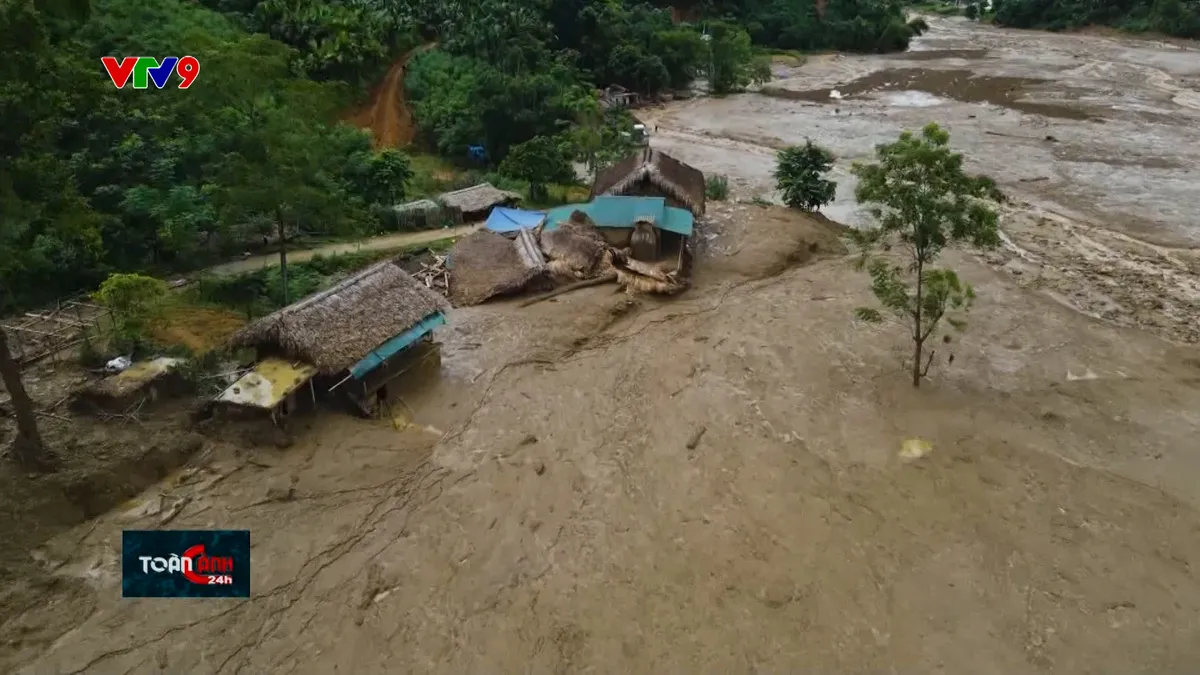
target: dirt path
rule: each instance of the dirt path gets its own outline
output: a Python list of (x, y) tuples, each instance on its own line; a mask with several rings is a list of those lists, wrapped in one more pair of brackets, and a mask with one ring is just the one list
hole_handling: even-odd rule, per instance
[[(477, 229), (479, 225), (462, 225), (457, 227), (394, 233), (347, 243), (334, 243), (311, 249), (288, 252), (288, 262), (304, 262), (319, 254), (324, 256), (364, 251), (398, 249), (429, 243), (447, 238), (463, 236)], [(219, 276), (232, 276), (276, 265), (280, 262), (278, 253), (251, 257), (226, 263), (209, 268), (206, 272)]]
[(350, 123), (372, 131), (376, 148), (397, 148), (404, 147), (411, 143), (415, 136), (415, 127), (411, 112), (408, 108), (405, 101), (404, 79), (408, 62), (413, 56), (436, 46), (436, 43), (430, 43), (416, 48), (397, 59), (392, 65), (381, 83), (373, 90), (370, 103), (349, 118)]

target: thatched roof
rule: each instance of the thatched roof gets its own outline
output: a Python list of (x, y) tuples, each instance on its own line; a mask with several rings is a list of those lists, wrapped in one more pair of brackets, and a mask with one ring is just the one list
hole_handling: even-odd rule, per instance
[(282, 355), (311, 364), (324, 374), (334, 374), (352, 366), (381, 344), (410, 328), (429, 315), (448, 308), (444, 298), (417, 282), (402, 269), (398, 260), (392, 259), (375, 264), (351, 276), (332, 288), (310, 296), (258, 320), (238, 331), (231, 340), (232, 347), (254, 347), (268, 353)]
[(598, 175), (593, 185), (591, 196), (638, 194), (633, 191), (642, 181), (648, 181), (668, 196), (683, 205), (695, 215), (703, 215), (705, 207), (705, 179), (701, 171), (657, 150), (646, 148), (606, 169)]
[(495, 232), (480, 230), (458, 240), (450, 254), (450, 296), (456, 305), (463, 306), (476, 305), (494, 297), (520, 292), (546, 275), (546, 265), (539, 252), (531, 246), (532, 239), (525, 230), (515, 242)]
[(452, 208), (456, 208), (465, 214), (485, 211), (495, 206), (515, 203), (521, 198), (518, 193), (500, 190), (488, 183), (483, 183), (475, 186), (441, 194), (439, 200), (447, 206)]
[(397, 213), (407, 213), (436, 211), (442, 208), (436, 201), (428, 199), (421, 199), (393, 206), (393, 211)]

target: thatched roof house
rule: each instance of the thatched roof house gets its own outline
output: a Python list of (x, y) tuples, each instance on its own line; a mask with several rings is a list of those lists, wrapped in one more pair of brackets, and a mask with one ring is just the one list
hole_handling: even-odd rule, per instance
[(461, 212), (465, 220), (473, 220), (485, 218), (494, 206), (509, 206), (514, 205), (522, 198), (518, 193), (500, 190), (488, 183), (483, 183), (478, 185), (442, 194), (438, 199), (449, 208), (456, 209)]
[(597, 175), (591, 193), (591, 198), (603, 195), (648, 196), (660, 196), (666, 198), (668, 205), (689, 210), (696, 216), (703, 215), (705, 208), (705, 178), (701, 171), (657, 150), (646, 148), (614, 165)]
[(416, 281), (403, 270), (397, 260), (386, 260), (362, 270), (329, 289), (313, 295), (258, 320), (236, 332), (231, 341), (233, 347), (255, 347), (261, 356), (283, 356), (313, 365), (321, 374), (332, 375), (353, 367), (379, 347), (448, 308), (445, 298)]
[(515, 241), (495, 232), (485, 230), (477, 231), (458, 240), (449, 255), (450, 267), (449, 290), (452, 299), (457, 306), (477, 305), (494, 297), (518, 293), (546, 279), (547, 265), (530, 230), (522, 229)]

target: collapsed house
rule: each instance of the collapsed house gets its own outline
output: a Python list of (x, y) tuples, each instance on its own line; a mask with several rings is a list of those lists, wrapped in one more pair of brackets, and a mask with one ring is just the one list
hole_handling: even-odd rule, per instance
[(546, 214), (545, 231), (553, 231), (571, 220), (573, 213), (584, 213), (610, 246), (621, 249), (629, 248), (633, 257), (644, 262), (655, 262), (665, 259), (677, 259), (694, 233), (694, 217), (690, 211), (668, 206), (665, 197), (624, 197), (600, 196), (585, 204), (572, 204), (551, 209)]
[(589, 202), (556, 207), (543, 213), (497, 206), (490, 212), (484, 231), (460, 240), (450, 255), (450, 296), (457, 305), (477, 304), (494, 297), (509, 295), (541, 285), (547, 281), (602, 282), (613, 279), (628, 290), (673, 295), (689, 287), (692, 264), (691, 242), (696, 217), (705, 212), (705, 188), (703, 172), (655, 150), (642, 150), (597, 175)]
[(449, 296), (456, 306), (467, 306), (479, 304), (493, 298), (546, 287), (549, 283), (547, 266), (532, 229), (520, 228), (512, 240), (495, 231), (481, 230), (459, 239), (448, 256), (449, 278)]
[(70, 404), (71, 409), (78, 412), (115, 414), (142, 407), (146, 403), (152, 404), (160, 400), (186, 393), (188, 385), (179, 368), (184, 364), (180, 358), (159, 357), (134, 363), (120, 372), (90, 383), (73, 393)]
[(461, 214), (462, 222), (477, 222), (486, 219), (493, 208), (498, 206), (502, 207), (515, 205), (520, 201), (521, 197), (518, 193), (501, 190), (488, 183), (484, 183), (470, 187), (444, 193), (436, 200), (449, 209)]
[(704, 174), (700, 170), (657, 150), (647, 148), (624, 159), (598, 174), (593, 184), (590, 196), (591, 200), (604, 195), (663, 197), (668, 206), (688, 210), (696, 217), (704, 215), (706, 194)]
[(398, 260), (387, 260), (364, 269), (331, 288), (311, 296), (260, 319), (239, 330), (230, 340), (233, 348), (254, 348), (258, 365), (219, 395), (216, 402), (227, 409), (267, 411), (273, 420), (313, 405), (325, 396), (344, 396), (364, 414), (372, 414), (380, 403), (386, 403), (392, 381), (427, 358), (439, 359), (437, 349), (422, 347), (432, 340), (432, 330), (445, 322), (446, 303), (443, 297), (419, 283), (402, 269)]

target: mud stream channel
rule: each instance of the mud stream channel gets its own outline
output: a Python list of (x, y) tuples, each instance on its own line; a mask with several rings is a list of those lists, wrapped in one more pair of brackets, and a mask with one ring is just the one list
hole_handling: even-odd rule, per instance
[(1028, 284), (1093, 317), (1149, 328), (1167, 337), (1193, 343), (1200, 338), (1193, 316), (1200, 310), (1200, 260), (1200, 51), (1200, 45), (998, 29), (961, 20), (934, 17), (931, 31), (900, 55), (818, 55), (799, 66), (776, 64), (773, 81), (759, 92), (724, 98), (677, 102), (651, 116), (659, 128), (653, 144), (709, 171), (728, 174), (736, 196), (773, 198), (773, 154), (779, 148), (811, 139), (836, 153), (837, 199), (823, 211), (837, 220), (860, 226), (870, 222), (853, 198), (852, 162), (872, 159), (874, 146), (935, 121), (951, 132), (951, 144), (965, 156), (969, 169), (993, 177), (1012, 201), (1005, 209), (1006, 251), (992, 257)]

